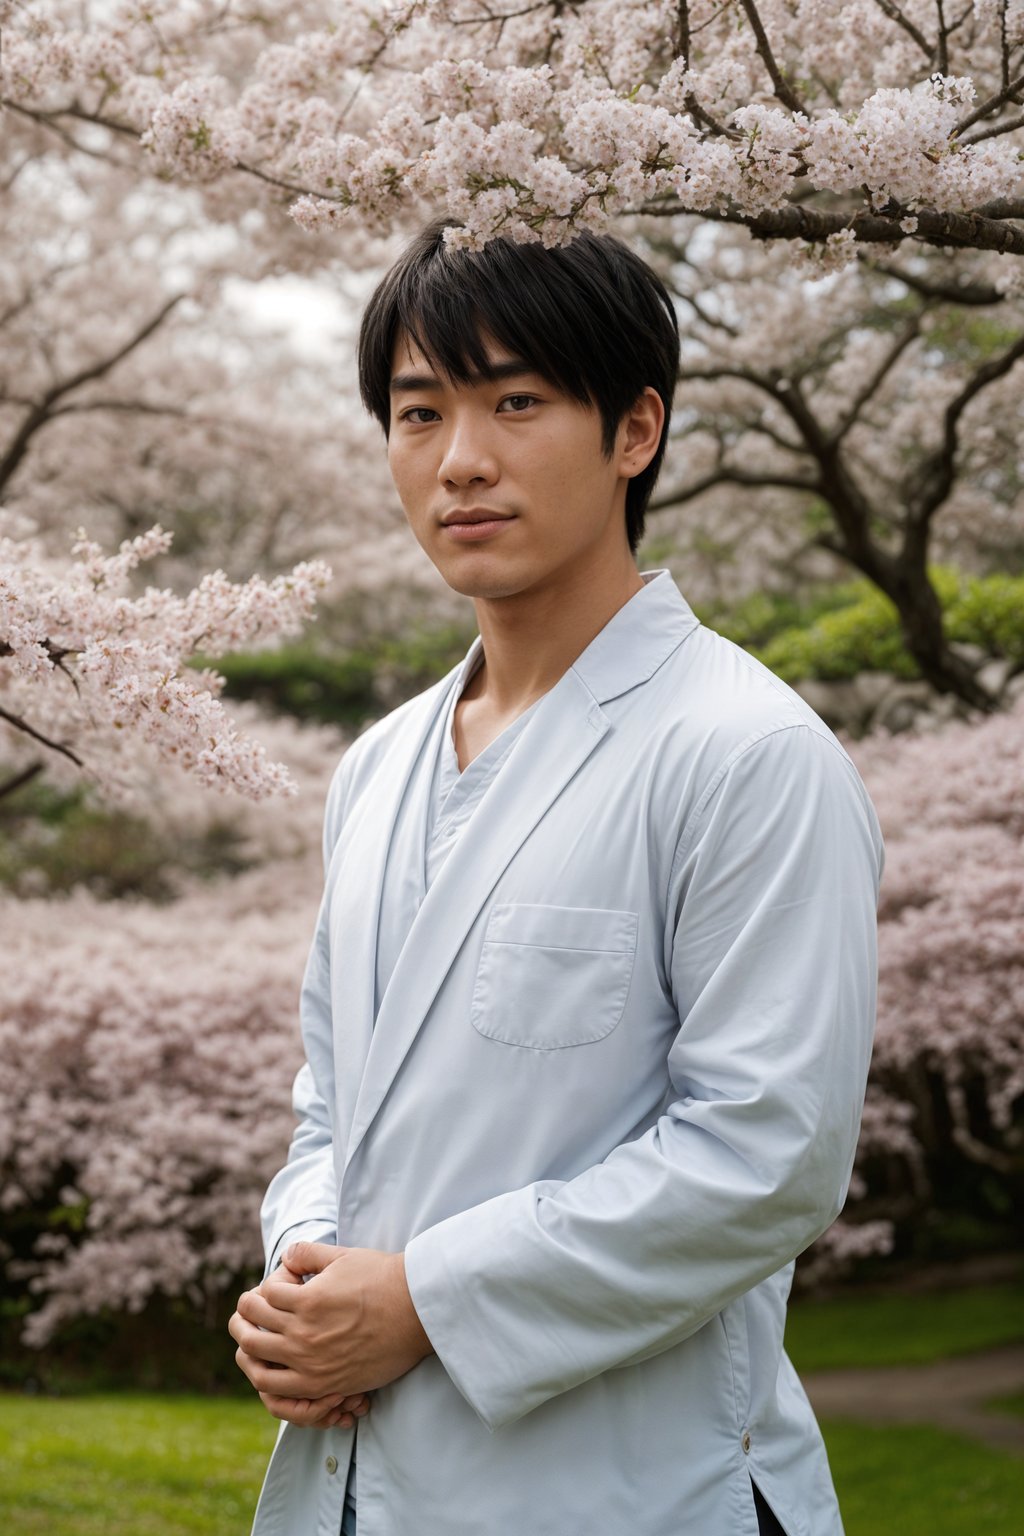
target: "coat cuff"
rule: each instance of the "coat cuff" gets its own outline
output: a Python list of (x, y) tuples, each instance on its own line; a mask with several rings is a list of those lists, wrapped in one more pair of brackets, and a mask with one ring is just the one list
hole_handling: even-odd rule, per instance
[(337, 1244), (336, 1222), (320, 1219), (307, 1219), (287, 1227), (277, 1240), (271, 1252), (266, 1265), (263, 1278), (265, 1279), (279, 1267), (284, 1250), (293, 1243), (300, 1241)]

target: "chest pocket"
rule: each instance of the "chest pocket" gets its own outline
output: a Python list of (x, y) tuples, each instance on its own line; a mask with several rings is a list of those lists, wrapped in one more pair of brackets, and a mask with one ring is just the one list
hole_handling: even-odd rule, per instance
[(626, 911), (531, 904), (497, 904), (490, 911), (472, 998), (471, 1023), (480, 1034), (501, 1043), (541, 1050), (558, 1049), (595, 1042), (610, 1034), (621, 1018), (629, 990), (636, 950), (638, 914)]

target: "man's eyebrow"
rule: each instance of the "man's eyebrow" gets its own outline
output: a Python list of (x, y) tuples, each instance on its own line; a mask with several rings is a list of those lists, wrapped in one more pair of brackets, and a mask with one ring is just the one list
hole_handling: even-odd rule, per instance
[[(468, 384), (473, 385), (485, 382), (496, 382), (511, 378), (527, 376), (540, 377), (537, 369), (524, 360), (516, 358), (497, 363), (483, 372), (473, 371), (468, 378)], [(440, 380), (432, 374), (403, 373), (392, 376), (390, 383), (390, 393), (429, 391), (439, 391), (443, 386)]]

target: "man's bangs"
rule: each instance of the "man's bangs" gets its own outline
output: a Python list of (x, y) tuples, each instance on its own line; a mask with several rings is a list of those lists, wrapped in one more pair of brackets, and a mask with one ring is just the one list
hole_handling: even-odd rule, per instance
[(416, 345), (436, 373), (461, 386), (493, 376), (487, 349), (488, 340), (566, 393), (585, 404), (591, 400), (580, 370), (558, 345), (559, 318), (553, 305), (550, 313), (538, 313), (538, 293), (531, 294), (529, 309), (517, 302), (513, 284), (502, 282), (503, 275), (478, 255), (476, 262), (438, 260), (420, 269), (406, 291), (397, 295), (395, 337), (404, 333)]

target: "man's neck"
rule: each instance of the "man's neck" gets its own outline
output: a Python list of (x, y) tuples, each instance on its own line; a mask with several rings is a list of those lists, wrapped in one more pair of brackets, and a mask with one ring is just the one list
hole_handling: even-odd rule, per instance
[(466, 696), (485, 700), (490, 713), (512, 718), (553, 687), (619, 609), (645, 585), (631, 556), (605, 569), (575, 572), (571, 582), (554, 582), (497, 600), (477, 599), (474, 603), (485, 659), (466, 689)]

